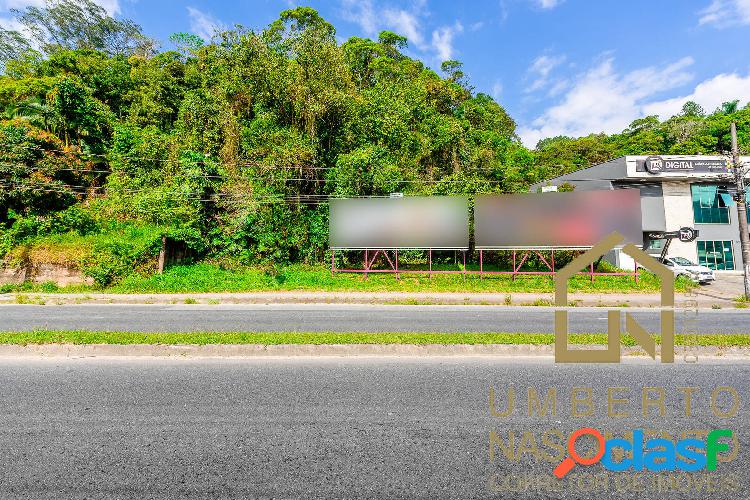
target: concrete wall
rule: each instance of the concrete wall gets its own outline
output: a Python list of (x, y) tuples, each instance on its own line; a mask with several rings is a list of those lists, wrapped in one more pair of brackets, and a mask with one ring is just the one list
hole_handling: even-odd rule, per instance
[(641, 195), (642, 229), (645, 231), (666, 231), (665, 210), (663, 196), (662, 185), (656, 184), (647, 184), (636, 186), (640, 189)]
[(736, 205), (729, 208), (729, 212), (730, 224), (696, 224), (694, 225), (700, 232), (698, 240), (712, 241), (732, 241), (734, 264), (734, 270), (742, 269), (742, 260), (741, 245), (739, 237), (739, 232), (738, 215)]
[(0, 268), (0, 284), (21, 284), (27, 281), (38, 283), (52, 282), (60, 286), (77, 285), (82, 284), (91, 285), (94, 283), (92, 278), (85, 276), (78, 270), (59, 265), (51, 264), (42, 264), (34, 268), (8, 268), (4, 267)]
[[(732, 241), (735, 269), (739, 269), (741, 265), (741, 254), (739, 236), (738, 216), (736, 206), (729, 208), (730, 224), (695, 224), (692, 203), (691, 184), (686, 181), (663, 182), (662, 187), (664, 198), (664, 203), (666, 230), (672, 231), (684, 226), (696, 228), (699, 232), (698, 240), (709, 241)], [(696, 242), (684, 243), (673, 239), (667, 256), (681, 256), (698, 263)]]
[(604, 256), (604, 260), (617, 267), (626, 271), (635, 271), (635, 263), (634, 259), (620, 249), (615, 249), (610, 251)]
[[(667, 231), (673, 231), (683, 227), (695, 227), (692, 204), (692, 197), (689, 183), (684, 181), (664, 181), (662, 185), (665, 215), (665, 225)], [(671, 257), (678, 256), (683, 257), (695, 262), (697, 262), (697, 247), (695, 242), (689, 243), (683, 243), (676, 239), (671, 244), (667, 255)], [(701, 230), (701, 238), (704, 237)]]

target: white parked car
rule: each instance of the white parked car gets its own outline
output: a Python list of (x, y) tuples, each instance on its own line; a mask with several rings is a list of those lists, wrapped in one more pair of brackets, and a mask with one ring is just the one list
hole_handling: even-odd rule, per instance
[(656, 259), (674, 271), (675, 276), (685, 276), (689, 278), (693, 281), (702, 284), (708, 284), (714, 281), (715, 279), (714, 271), (705, 266), (699, 265), (683, 257), (668, 257), (664, 259), (658, 258)]

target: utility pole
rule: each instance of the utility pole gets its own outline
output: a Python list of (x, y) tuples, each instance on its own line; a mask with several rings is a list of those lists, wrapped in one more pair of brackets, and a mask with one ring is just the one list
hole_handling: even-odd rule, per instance
[(737, 191), (735, 200), (737, 204), (737, 210), (744, 275), (744, 290), (746, 299), (750, 299), (750, 235), (748, 229), (748, 222), (746, 196), (745, 166), (741, 164), (740, 159), (736, 129), (736, 125), (733, 121), (731, 125), (732, 153), (732, 165), (735, 183)]

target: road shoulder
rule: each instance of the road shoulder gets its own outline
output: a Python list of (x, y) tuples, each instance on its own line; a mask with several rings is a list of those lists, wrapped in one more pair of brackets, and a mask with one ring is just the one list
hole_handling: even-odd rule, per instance
[[(400, 344), (336, 344), (318, 345), (310, 344), (276, 345), (248, 344), (170, 345), (133, 344), (129, 345), (105, 344), (28, 344), (24, 345), (0, 345), (0, 357), (70, 358), (85, 357), (148, 357), (171, 358), (259, 358), (292, 357), (447, 357), (476, 356), (505, 358), (530, 357), (554, 360), (554, 345), (508, 344), (430, 344), (422, 345)], [(676, 362), (690, 362), (696, 359), (740, 360), (750, 362), (750, 347), (746, 346), (693, 346), (677, 350)], [(622, 359), (648, 358), (644, 351), (636, 347), (622, 347)], [(594, 348), (598, 346), (579, 346)]]
[[(90, 293), (12, 293), (0, 295), (0, 304), (28, 304), (51, 305), (88, 304), (190, 304), (215, 305), (242, 304), (366, 304), (389, 305), (482, 305), (505, 306), (551, 306), (554, 302), (554, 293), (521, 293), (405, 292), (340, 292), (318, 291), (278, 291), (273, 292), (136, 294)], [(661, 296), (657, 293), (593, 293), (571, 292), (568, 297), (570, 306), (599, 307), (659, 307)], [(725, 309), (738, 307), (735, 296), (700, 288), (693, 293), (676, 295), (676, 307), (697, 307), (703, 309)]]

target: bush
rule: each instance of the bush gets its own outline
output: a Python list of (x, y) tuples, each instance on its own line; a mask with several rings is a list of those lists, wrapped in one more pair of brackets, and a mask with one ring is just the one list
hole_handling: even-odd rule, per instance
[(81, 259), (81, 269), (86, 276), (93, 278), (96, 284), (100, 286), (107, 286), (143, 267), (149, 260), (153, 260), (158, 254), (161, 247), (161, 241), (162, 231), (155, 227), (136, 227), (130, 226), (121, 231), (109, 234), (94, 240), (89, 253)]
[(42, 216), (43, 215), (22, 216), (10, 211), (13, 222), (9, 228), (0, 234), (0, 256), (4, 256), (12, 249), (17, 246), (34, 240), (38, 238), (57, 234), (72, 233), (83, 236), (99, 231), (99, 226), (91, 215), (79, 206), (75, 205), (62, 211)]
[(35, 266), (42, 264), (55, 264), (79, 269), (85, 275), (92, 278), (98, 286), (108, 286), (128, 275), (150, 267), (155, 271), (156, 258), (161, 247), (161, 237), (165, 230), (156, 226), (140, 226), (117, 223), (110, 223), (108, 227), (100, 228), (98, 232), (83, 234), (76, 231), (37, 237), (14, 247), (6, 257), (6, 261), (14, 265)]

